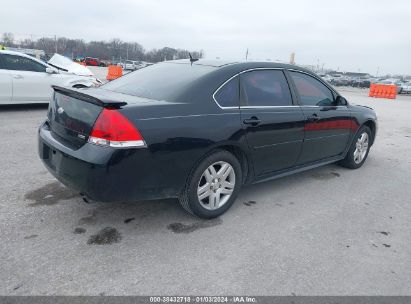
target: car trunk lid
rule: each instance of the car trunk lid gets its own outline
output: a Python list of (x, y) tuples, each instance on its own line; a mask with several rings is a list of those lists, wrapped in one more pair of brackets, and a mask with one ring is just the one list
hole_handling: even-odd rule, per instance
[(53, 100), (50, 103), (48, 113), (48, 121), (53, 136), (58, 140), (67, 146), (73, 149), (77, 149), (86, 143), (94, 124), (101, 112), (105, 108), (118, 108), (127, 104), (119, 98), (114, 98), (110, 95), (108, 99), (102, 97), (97, 94), (87, 94), (80, 89), (71, 89), (55, 86), (53, 86), (54, 92)]
[(173, 114), (184, 114), (188, 111), (187, 107), (180, 103), (161, 100), (157, 100), (135, 96), (98, 88), (77, 89), (73, 88), (65, 88), (53, 85), (54, 95), (49, 107), (48, 116), (48, 121), (53, 137), (72, 149), (78, 149), (88, 141), (97, 120), (102, 113), (104, 109), (109, 110), (115, 109), (123, 116), (127, 119), (137, 128), (136, 124), (139, 120), (149, 118), (167, 116)]

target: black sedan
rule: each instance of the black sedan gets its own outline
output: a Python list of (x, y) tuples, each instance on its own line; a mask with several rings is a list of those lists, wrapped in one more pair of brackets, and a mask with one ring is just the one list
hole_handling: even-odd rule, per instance
[(264, 181), (335, 162), (352, 169), (362, 166), (375, 139), (377, 128), (376, 113), (370, 108), (352, 105), (318, 76), (297, 66), (265, 62), (235, 62), (178, 60), (156, 64), (126, 75), (99, 88), (73, 89), (54, 87), (54, 95), (49, 107), (47, 119), (39, 129), (39, 155), (46, 167), (60, 182), (82, 194), (86, 200), (109, 202), (133, 201), (174, 197), (178, 199), (186, 210), (200, 217), (211, 218), (221, 215), (233, 204), (242, 185)]

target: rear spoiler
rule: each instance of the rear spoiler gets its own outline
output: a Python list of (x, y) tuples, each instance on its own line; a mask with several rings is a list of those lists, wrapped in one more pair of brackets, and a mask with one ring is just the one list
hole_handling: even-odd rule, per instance
[[(97, 95), (90, 92), (92, 94), (87, 94), (79, 89), (73, 88), (66, 88), (54, 85), (51, 86), (54, 90), (54, 91), (62, 94), (68, 96), (88, 102), (99, 106), (106, 107), (120, 107), (128, 104), (127, 103), (127, 102), (116, 100), (107, 100)], [(96, 95), (98, 96), (92, 96)]]

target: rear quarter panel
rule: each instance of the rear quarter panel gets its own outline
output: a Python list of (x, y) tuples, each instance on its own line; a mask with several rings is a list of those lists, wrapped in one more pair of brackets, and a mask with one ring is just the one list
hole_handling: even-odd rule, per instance
[[(132, 107), (122, 110), (124, 115), (135, 124), (146, 141), (149, 158), (143, 163), (138, 159), (134, 159), (135, 169), (145, 171), (143, 182), (139, 173), (134, 176), (140, 178), (139, 182), (147, 183), (146, 188), (154, 184), (158, 191), (162, 192), (162, 196), (177, 197), (185, 184), (189, 173), (202, 158), (213, 149), (226, 145), (232, 145), (237, 146), (246, 152), (248, 150), (240, 122), (240, 114), (238, 109), (221, 110), (214, 102), (210, 100), (203, 106), (197, 104), (171, 103), (153, 107)], [(145, 168), (138, 168), (139, 164)], [(132, 169), (130, 175), (134, 175)]]

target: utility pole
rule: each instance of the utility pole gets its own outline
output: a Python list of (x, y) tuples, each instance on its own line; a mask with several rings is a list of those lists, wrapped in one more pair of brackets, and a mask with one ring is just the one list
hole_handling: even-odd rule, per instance
[(295, 54), (293, 51), (290, 56), (290, 64), (295, 64)]
[(58, 53), (58, 49), (57, 40), (56, 34), (54, 37), (55, 41), (55, 53)]
[(247, 47), (246, 54), (246, 60), (247, 62), (249, 52)]

